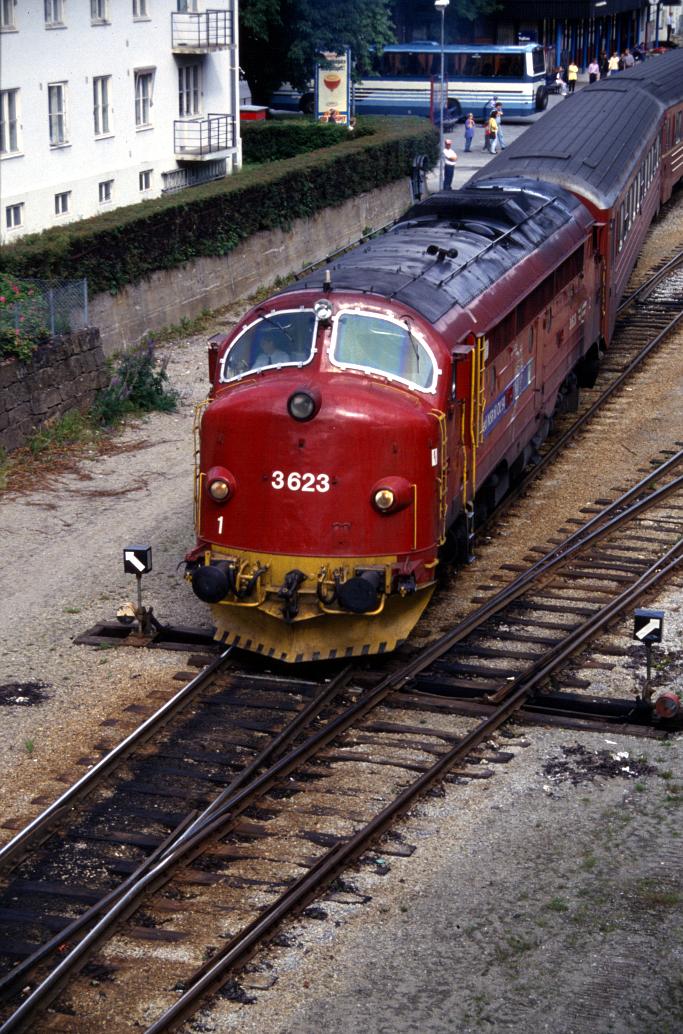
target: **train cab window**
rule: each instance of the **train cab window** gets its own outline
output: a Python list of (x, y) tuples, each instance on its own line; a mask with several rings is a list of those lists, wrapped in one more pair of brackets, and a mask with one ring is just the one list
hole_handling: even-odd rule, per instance
[(222, 359), (220, 382), (225, 383), (249, 374), (275, 367), (304, 365), (312, 359), (314, 347), (315, 313), (309, 309), (271, 313), (252, 322), (232, 343)]
[(334, 365), (346, 368), (360, 369), (406, 383), (420, 390), (435, 392), (438, 371), (435, 358), (419, 331), (402, 321), (384, 318), (367, 313), (343, 312), (336, 320), (330, 357)]

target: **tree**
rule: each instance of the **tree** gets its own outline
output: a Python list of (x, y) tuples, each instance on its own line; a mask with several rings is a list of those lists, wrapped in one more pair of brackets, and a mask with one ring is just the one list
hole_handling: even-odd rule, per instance
[(242, 0), (240, 7), (240, 62), (255, 99), (265, 104), (273, 90), (283, 82), (289, 81), (295, 88), (305, 90), (323, 51), (337, 51), (346, 46), (350, 47), (356, 71), (361, 75), (370, 69), (371, 49), (392, 42), (395, 38), (390, 6), (391, 0), (345, 0), (341, 3), (330, 0)]
[[(434, 5), (434, 0), (392, 0), (392, 14), (398, 38), (405, 42), (417, 39), (439, 41), (441, 26), (440, 14)], [(497, 0), (451, 0), (445, 15), (445, 43), (462, 43), (470, 41), (475, 22), (483, 16), (502, 9), (502, 3)], [(495, 34), (495, 26), (492, 22), (490, 27)]]

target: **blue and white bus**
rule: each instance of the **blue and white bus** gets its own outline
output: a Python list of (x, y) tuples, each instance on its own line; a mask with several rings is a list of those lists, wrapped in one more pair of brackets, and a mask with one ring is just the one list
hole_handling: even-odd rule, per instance
[[(447, 120), (452, 121), (463, 117), (470, 111), (479, 119), (486, 117), (486, 105), (495, 94), (501, 103), (506, 117), (526, 116), (545, 109), (548, 100), (544, 49), (539, 44), (520, 45), (448, 45), (444, 47), (444, 92), (446, 99)], [(441, 90), (441, 47), (437, 42), (425, 41), (386, 46), (376, 60), (377, 72), (353, 84), (353, 103), (356, 114), (417, 115), (438, 119)], [(273, 95), (271, 106), (292, 110), (312, 111), (313, 93), (300, 94), (285, 85)]]

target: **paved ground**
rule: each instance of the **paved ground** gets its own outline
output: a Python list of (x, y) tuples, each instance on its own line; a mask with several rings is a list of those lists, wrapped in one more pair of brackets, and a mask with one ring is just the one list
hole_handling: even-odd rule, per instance
[[(484, 132), (482, 125), (477, 124), (472, 150), (466, 154), (464, 150), (464, 123), (459, 123), (449, 135), (458, 158), (453, 180), (453, 190), (462, 187), (476, 171), (488, 163), (493, 158), (491, 154), (483, 150)], [(541, 119), (542, 113), (525, 118), (507, 119), (503, 115), (503, 134), (506, 145), (519, 137), (529, 125)], [(427, 188), (429, 194), (439, 190), (438, 167), (429, 172), (427, 178)], [(547, 111), (558, 104), (569, 103), (571, 99), (550, 94)]]

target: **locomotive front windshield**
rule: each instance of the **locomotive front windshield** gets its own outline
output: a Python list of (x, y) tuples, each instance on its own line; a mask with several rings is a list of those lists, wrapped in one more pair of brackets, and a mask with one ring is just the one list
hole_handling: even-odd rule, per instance
[(368, 314), (342, 313), (337, 320), (331, 359), (337, 365), (375, 372), (426, 391), (434, 391), (438, 372), (434, 356), (415, 330), (405, 322), (394, 321)]
[(281, 366), (303, 365), (309, 362), (313, 355), (314, 343), (315, 315), (312, 310), (296, 310), (268, 314), (252, 323), (233, 341), (222, 361), (220, 380), (224, 383), (241, 377), (247, 374)]

